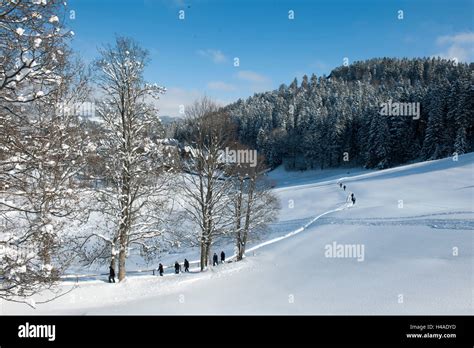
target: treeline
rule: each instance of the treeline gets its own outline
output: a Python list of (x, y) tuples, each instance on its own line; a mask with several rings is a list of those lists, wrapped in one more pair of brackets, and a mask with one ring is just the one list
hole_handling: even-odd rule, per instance
[[(296, 79), (288, 86), (283, 84), (277, 90), (256, 94), (246, 100), (240, 100), (225, 107), (238, 126), (239, 140), (261, 152), (272, 167), (284, 163), (288, 169), (302, 169), (334, 167), (345, 165), (364, 166), (368, 168), (385, 168), (415, 160), (435, 159), (451, 155), (455, 152), (459, 154), (473, 151), (473, 80), (472, 76), (473, 64), (458, 63), (438, 58), (397, 59), (391, 58), (377, 58), (334, 69), (328, 77), (304, 76), (300, 84)], [(405, 115), (401, 112), (384, 115), (380, 113), (385, 105), (403, 107), (408, 102), (420, 113)], [(179, 139), (179, 127), (176, 135)]]

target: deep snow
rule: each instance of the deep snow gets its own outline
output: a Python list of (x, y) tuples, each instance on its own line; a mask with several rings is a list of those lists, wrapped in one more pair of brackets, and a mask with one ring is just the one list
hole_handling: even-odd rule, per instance
[[(72, 292), (56, 300), (33, 309), (28, 306), (4, 301), (0, 307), (4, 314), (473, 314), (473, 293), (474, 167), (474, 154), (459, 156), (458, 162), (448, 159), (421, 163), (375, 172), (345, 170), (324, 172), (287, 173), (280, 169), (268, 174), (276, 183), (275, 191), (281, 199), (282, 207), (279, 219), (260, 246), (254, 245), (243, 262), (221, 265), (201, 273), (194, 270), (188, 274), (157, 276), (145, 275), (129, 278), (121, 284), (108, 284), (101, 280), (84, 281)], [(330, 258), (325, 256), (326, 247), (334, 243), (364, 246), (363, 262), (353, 258)], [(357, 199), (356, 206), (347, 205), (346, 199), (349, 192), (354, 192)], [(348, 187), (346, 192), (339, 188), (338, 182), (340, 178)], [(74, 283), (64, 282), (63, 289), (69, 289)], [(197, 251), (189, 251), (186, 255), (191, 258)], [(228, 254), (233, 248), (229, 245), (226, 250)]]

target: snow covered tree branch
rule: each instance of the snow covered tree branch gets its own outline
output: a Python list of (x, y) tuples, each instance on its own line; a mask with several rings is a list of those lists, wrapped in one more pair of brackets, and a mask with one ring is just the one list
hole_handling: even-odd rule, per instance
[(188, 132), (187, 137), (187, 154), (182, 162), (182, 168), (184, 172), (180, 186), (186, 198), (183, 207), (188, 217), (194, 224), (196, 231), (195, 235), (200, 246), (201, 271), (207, 266), (210, 256), (212, 244), (216, 237), (230, 231), (230, 220), (225, 211), (229, 197), (227, 193), (231, 187), (231, 182), (225, 172), (225, 166), (220, 160), (221, 152), (233, 139), (235, 132), (234, 126), (227, 114), (219, 110), (217, 106), (207, 98), (203, 98), (192, 105), (187, 111)]
[(62, 54), (54, 61), (54, 73), (43, 71), (41, 85), (47, 88), (47, 92), (35, 91), (35, 98), (19, 101), (10, 97), (36, 86), (38, 74), (23, 76), (19, 81), (26, 84), (8, 84), (0, 88), (0, 127), (2, 131), (0, 135), (0, 222), (2, 229), (0, 236), (0, 297), (13, 301), (19, 296), (30, 296), (45, 288), (53, 287), (72, 259), (72, 255), (65, 247), (65, 237), (62, 233), (62, 228), (67, 221), (78, 216), (77, 203), (77, 190), (80, 185), (78, 177), (82, 167), (82, 161), (88, 140), (87, 136), (81, 131), (78, 117), (74, 114), (64, 114), (62, 106), (65, 102), (81, 102), (88, 94), (87, 76), (82, 73), (83, 69), (79, 62), (74, 62), (69, 51), (64, 48), (62, 42), (56, 41), (57, 46), (49, 46), (48, 51), (60, 47)]
[(140, 246), (148, 253), (157, 250), (160, 238), (164, 236), (163, 221), (160, 217), (165, 210), (170, 175), (165, 172), (169, 169), (164, 160), (163, 149), (157, 141), (162, 134), (157, 111), (149, 102), (150, 98), (156, 99), (167, 90), (155, 84), (146, 83), (143, 78), (143, 72), (148, 60), (148, 54), (131, 39), (118, 37), (114, 46), (104, 47), (100, 52), (100, 57), (96, 62), (98, 86), (103, 96), (98, 105), (97, 111), (102, 120), (104, 136), (101, 141), (98, 151), (105, 163), (105, 176), (108, 184), (100, 193), (100, 199), (108, 207), (105, 211), (115, 221), (116, 229), (112, 234), (110, 240), (110, 266), (115, 269), (116, 255), (118, 254), (119, 280), (124, 280), (126, 272), (126, 260), (133, 245)]

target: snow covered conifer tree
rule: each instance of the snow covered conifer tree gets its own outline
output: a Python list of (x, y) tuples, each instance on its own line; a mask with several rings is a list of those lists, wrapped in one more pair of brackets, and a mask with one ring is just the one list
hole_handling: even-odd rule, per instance
[(460, 94), (457, 100), (457, 104), (455, 108), (455, 120), (456, 132), (454, 146), (454, 151), (459, 154), (462, 154), (470, 151), (472, 144), (468, 144), (472, 139), (473, 128), (472, 121), (474, 119), (473, 92), (471, 88), (471, 84), (469, 79), (463, 79), (458, 82), (461, 87)]
[(368, 149), (366, 165), (369, 168), (374, 168), (383, 169), (389, 166), (391, 160), (389, 157), (389, 134), (388, 121), (386, 116), (383, 116), (373, 112), (368, 137)]
[(432, 89), (431, 100), (429, 107), (429, 117), (425, 135), (421, 152), (421, 156), (425, 159), (437, 159), (447, 154), (446, 149), (447, 145), (446, 136), (442, 130), (447, 128), (445, 123), (446, 115), (446, 104), (447, 88), (445, 84)]

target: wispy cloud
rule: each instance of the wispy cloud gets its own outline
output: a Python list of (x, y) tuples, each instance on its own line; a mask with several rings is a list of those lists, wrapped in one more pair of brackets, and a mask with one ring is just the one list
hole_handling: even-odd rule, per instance
[(474, 32), (465, 32), (463, 33), (459, 33), (455, 35), (447, 35), (441, 36), (437, 38), (437, 43), (440, 44), (465, 44), (474, 43)]
[(170, 87), (162, 97), (158, 100), (153, 99), (149, 101), (155, 104), (159, 111), (159, 116), (169, 116), (181, 118), (185, 117), (185, 113), (181, 111), (187, 112), (185, 110), (197, 100), (205, 96), (209, 97), (219, 105), (223, 106), (231, 103), (234, 99), (228, 99), (219, 95), (207, 95), (203, 91), (195, 89), (189, 89), (178, 87)]
[(189, 90), (177, 87), (172, 87), (167, 89), (167, 92), (155, 103), (159, 110), (159, 115), (163, 115), (177, 117), (185, 117), (181, 112), (185, 107), (190, 105), (196, 100), (203, 96), (202, 92), (195, 90)]
[(248, 70), (242, 70), (237, 73), (237, 78), (241, 80), (247, 81), (255, 83), (264, 83), (269, 82), (269, 78), (261, 74)]
[(443, 51), (435, 54), (434, 56), (439, 56), (443, 58), (450, 59), (456, 58), (458, 61), (471, 62), (474, 57), (474, 32), (464, 32), (453, 35), (447, 35), (441, 36), (436, 39), (436, 43), (440, 46), (444, 47)]
[(236, 89), (236, 87), (234, 85), (230, 84), (220, 81), (212, 81), (207, 84), (207, 85), (209, 89), (223, 91), (228, 92), (235, 91)]
[(223, 63), (227, 61), (227, 57), (219, 50), (211, 49), (208, 49), (204, 50), (199, 50), (197, 51), (198, 55), (202, 56), (211, 60), (215, 63)]

